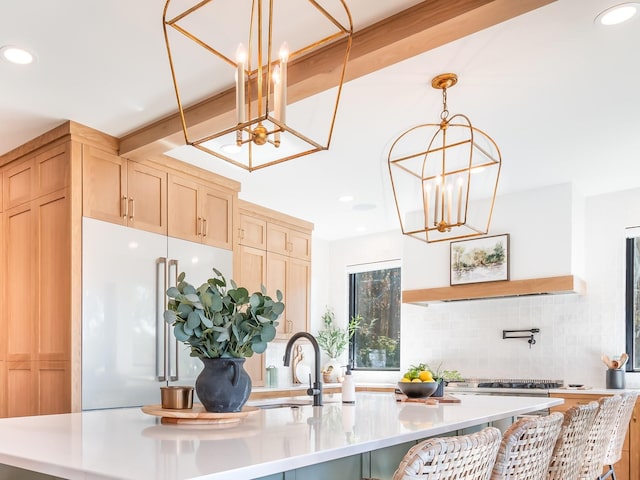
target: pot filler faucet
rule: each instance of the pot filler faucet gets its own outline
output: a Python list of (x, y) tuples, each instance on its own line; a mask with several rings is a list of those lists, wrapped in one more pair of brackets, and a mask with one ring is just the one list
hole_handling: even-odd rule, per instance
[(313, 406), (323, 406), (322, 395), (322, 389), (320, 361), (320, 351), (319, 346), (314, 336), (306, 332), (298, 332), (293, 335), (286, 344), (285, 350), (285, 354), (283, 358), (284, 366), (289, 366), (290, 364), (291, 350), (296, 341), (301, 338), (305, 338), (309, 340), (313, 346), (315, 357), (315, 381), (312, 386), (311, 379), (311, 375), (309, 375), (309, 387), (307, 390), (307, 395), (313, 396)]

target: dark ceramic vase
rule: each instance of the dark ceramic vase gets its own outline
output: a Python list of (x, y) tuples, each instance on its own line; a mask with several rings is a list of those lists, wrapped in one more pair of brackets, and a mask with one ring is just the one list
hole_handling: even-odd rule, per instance
[(438, 386), (436, 390), (431, 396), (434, 397), (443, 397), (444, 395), (444, 391), (445, 383), (443, 380), (439, 380), (438, 382)]
[(206, 411), (219, 413), (240, 412), (251, 392), (251, 380), (248, 374), (244, 369), (245, 358), (218, 358), (214, 359), (202, 358), (205, 367), (196, 379), (195, 389), (199, 399)]

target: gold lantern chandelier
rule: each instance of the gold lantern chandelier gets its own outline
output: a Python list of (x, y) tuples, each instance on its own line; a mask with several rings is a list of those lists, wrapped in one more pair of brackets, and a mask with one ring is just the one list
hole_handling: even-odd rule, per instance
[[(170, 6), (172, 0), (167, 0), (163, 14), (165, 40), (185, 143), (236, 166), (252, 171), (280, 163), (329, 148), (353, 35), (352, 19), (344, 0), (334, 0), (332, 5), (321, 6), (328, 1), (302, 0), (203, 0), (183, 11), (173, 12)], [(301, 71), (306, 56), (324, 48), (338, 51), (341, 66), (329, 69), (336, 77), (337, 88), (324, 92), (309, 112), (300, 112), (298, 124), (289, 110), (288, 92), (293, 89), (295, 101), (306, 95), (295, 85), (305, 73)], [(213, 86), (221, 111), (216, 113), (215, 132), (205, 132), (202, 126), (191, 126), (184, 105), (187, 89), (194, 89), (193, 79), (185, 78), (184, 72), (197, 69)], [(311, 133), (302, 133), (302, 127), (307, 127)], [(317, 112), (323, 108), (324, 118)], [(293, 83), (289, 86), (289, 80), (293, 75)]]
[(388, 164), (396, 206), (403, 234), (431, 243), (483, 235), (488, 232), (494, 205), (501, 165), (501, 154), (495, 142), (487, 134), (473, 126), (467, 116), (460, 114), (449, 115), (447, 107), (447, 89), (457, 84), (457, 76), (451, 72), (434, 77), (431, 87), (442, 90), (443, 107), (440, 123), (418, 125), (404, 132), (393, 143), (388, 154)]

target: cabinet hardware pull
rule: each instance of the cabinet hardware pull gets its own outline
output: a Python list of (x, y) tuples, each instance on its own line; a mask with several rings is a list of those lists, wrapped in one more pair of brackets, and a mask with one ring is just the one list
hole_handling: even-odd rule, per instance
[[(162, 272), (162, 284), (157, 286), (156, 295), (156, 309), (156, 335), (160, 338), (159, 324), (162, 325), (162, 344), (160, 345), (156, 342), (155, 368), (156, 372), (156, 380), (161, 381), (167, 381), (168, 361), (168, 354), (167, 339), (169, 335), (169, 326), (167, 322), (158, 320), (163, 316), (162, 311), (166, 308), (167, 302), (166, 292), (167, 290), (167, 257), (160, 257), (156, 259), (156, 276), (158, 284), (161, 282), (160, 275)], [(162, 365), (159, 364), (162, 359)]]
[(287, 320), (287, 329), (286, 333), (291, 333), (293, 329), (293, 321), (291, 320)]
[(127, 197), (125, 196), (123, 196), (121, 200), (121, 214), (123, 218), (126, 218), (128, 214), (128, 206)]
[(208, 223), (206, 219), (203, 219), (203, 236), (206, 237), (207, 237), (208, 233)]
[(131, 220), (133, 220), (135, 216), (135, 200), (132, 198), (130, 198), (129, 201), (131, 208), (131, 210), (129, 218)]
[(240, 228), (238, 229), (239, 231), (239, 239), (242, 240), (244, 239), (244, 229)]
[(201, 225), (202, 219), (201, 217), (197, 217), (197, 227), (196, 225), (197, 233), (196, 231), (197, 236), (201, 236)]

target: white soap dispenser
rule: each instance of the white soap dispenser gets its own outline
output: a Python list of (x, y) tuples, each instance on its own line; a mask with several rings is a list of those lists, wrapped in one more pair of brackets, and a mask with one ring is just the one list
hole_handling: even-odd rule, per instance
[(342, 385), (342, 402), (344, 403), (351, 404), (355, 403), (355, 384), (354, 382), (350, 363), (346, 367), (346, 371)]

